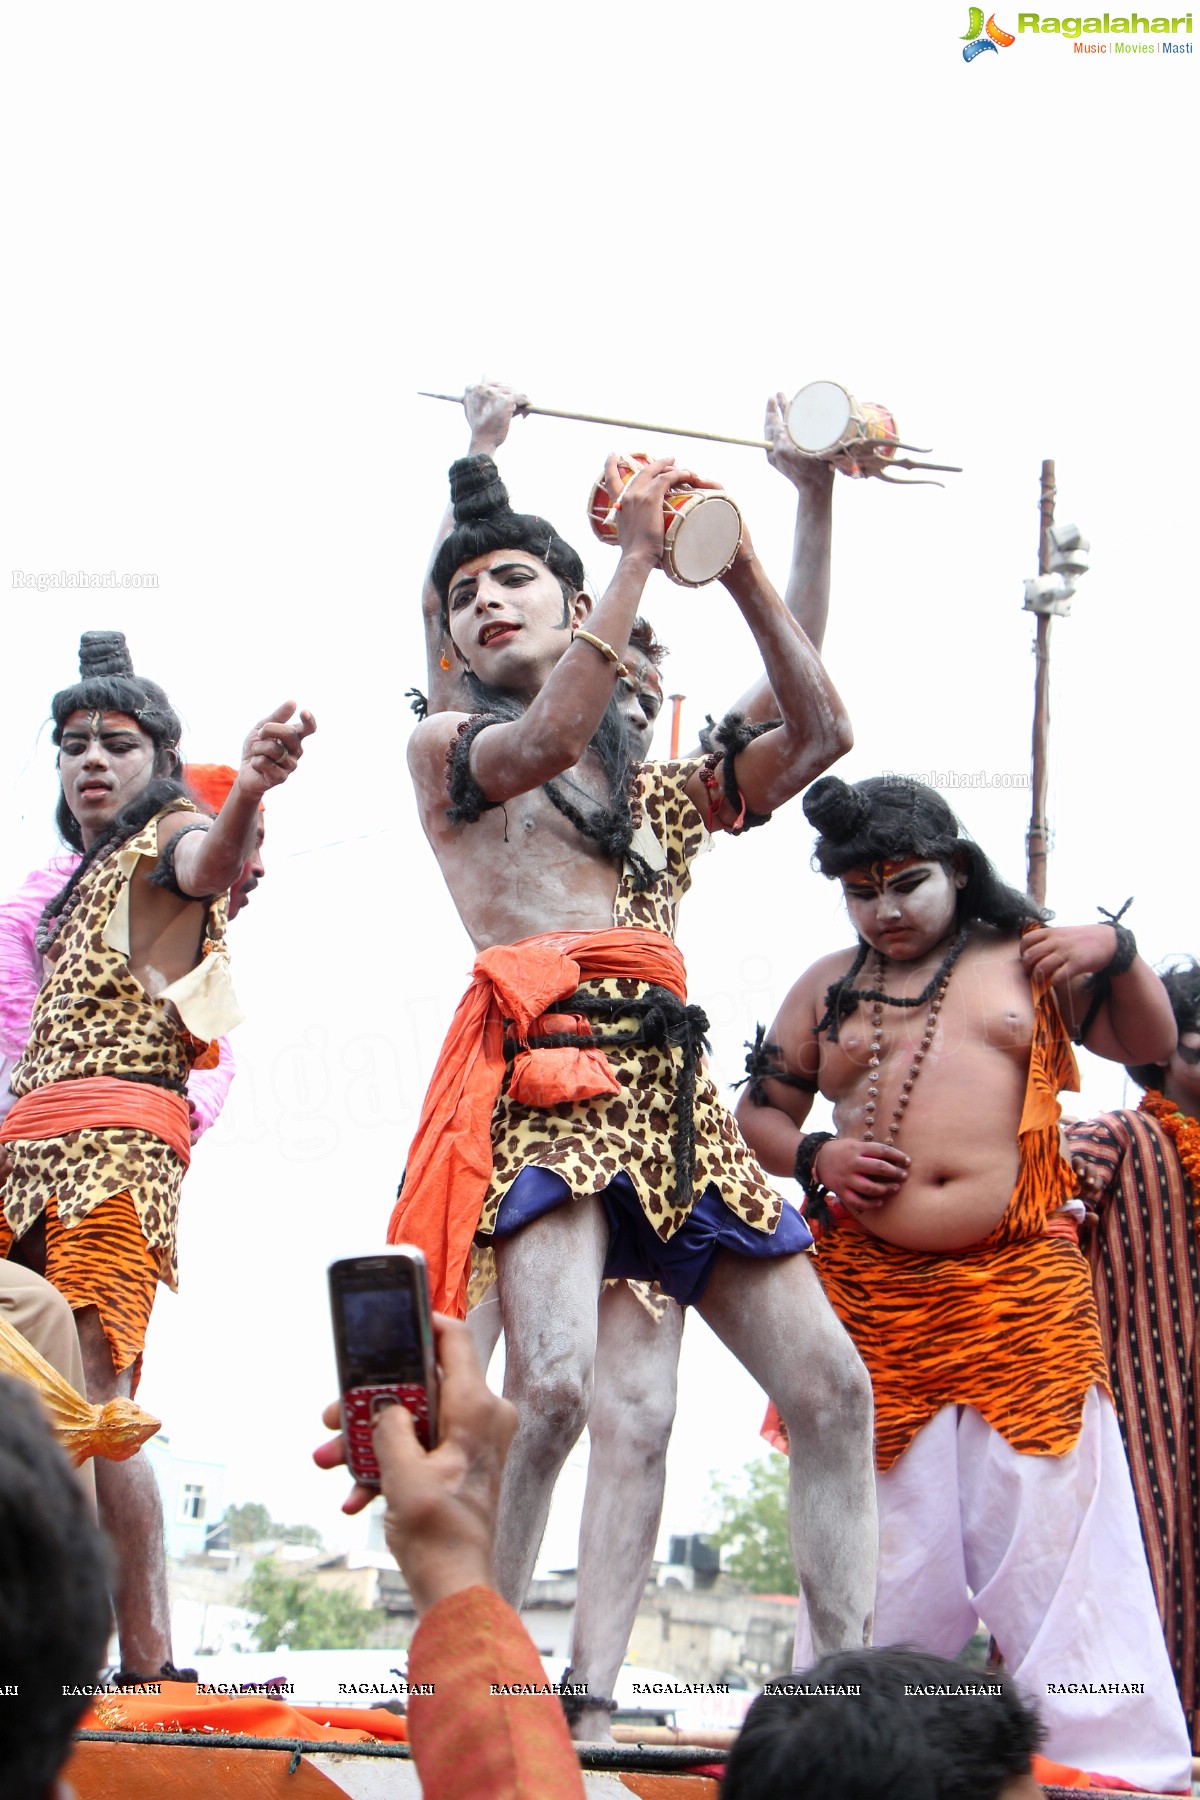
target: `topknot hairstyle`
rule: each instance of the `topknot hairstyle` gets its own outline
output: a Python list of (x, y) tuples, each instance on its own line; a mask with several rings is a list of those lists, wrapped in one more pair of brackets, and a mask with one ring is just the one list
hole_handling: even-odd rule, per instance
[(1003, 883), (981, 848), (965, 835), (955, 814), (935, 790), (905, 777), (878, 776), (850, 785), (831, 775), (816, 782), (803, 797), (804, 814), (820, 833), (814, 849), (814, 863), (828, 879), (838, 879), (854, 868), (914, 857), (964, 872), (968, 878), (959, 896), (958, 925), (978, 920), (1009, 931), (1050, 917), (1027, 897)]
[[(118, 631), (90, 631), (82, 634), (79, 652), (80, 681), (55, 693), (51, 703), (54, 745), (60, 746), (66, 722), (75, 711), (120, 713), (134, 718), (156, 746), (155, 777), (174, 778), (180, 765), (178, 746), (182, 731), (181, 723), (164, 690), (152, 680), (136, 675), (124, 634)], [(83, 848), (82, 833), (61, 794), (56, 816), (60, 836), (77, 851)], [(175, 792), (183, 794), (183, 786), (176, 781)]]
[[(1200, 1031), (1200, 965), (1194, 957), (1159, 974), (1169, 997), (1179, 1036)], [(1126, 1074), (1143, 1089), (1161, 1089), (1166, 1073), (1166, 1065), (1126, 1065)]]
[(113, 711), (133, 716), (159, 748), (176, 749), (181, 736), (182, 726), (164, 690), (153, 681), (136, 675), (124, 634), (116, 631), (90, 631), (82, 634), (79, 652), (80, 681), (56, 693), (50, 705), (54, 723), (53, 742), (59, 746), (67, 718), (75, 711)]
[(562, 584), (565, 598), (571, 598), (584, 587), (584, 569), (578, 553), (558, 535), (546, 519), (533, 515), (518, 514), (511, 509), (507, 490), (492, 459), (483, 453), (456, 460), (449, 472), (455, 527), (439, 548), (431, 568), (430, 577), (442, 603), (443, 623), (448, 624), (447, 602), (449, 586), (457, 570), (468, 560), (501, 549), (520, 549), (541, 559)]

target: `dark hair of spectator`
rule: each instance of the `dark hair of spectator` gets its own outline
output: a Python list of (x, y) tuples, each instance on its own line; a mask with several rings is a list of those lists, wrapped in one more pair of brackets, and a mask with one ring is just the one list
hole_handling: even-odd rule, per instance
[(94, 1685), (104, 1660), (110, 1631), (107, 1549), (80, 1485), (54, 1438), (31, 1388), (0, 1377), (0, 1684), (19, 1683), (20, 1699), (0, 1702), (0, 1789), (6, 1800), (45, 1800), (69, 1750), (72, 1731), (89, 1704), (89, 1696), (64, 1693), (64, 1688)]
[[(780, 1686), (833, 1692), (763, 1693), (754, 1701), (734, 1745), (720, 1790), (721, 1800), (997, 1800), (1008, 1782), (1031, 1774), (1031, 1756), (1044, 1735), (1039, 1721), (1006, 1674), (972, 1668), (906, 1647), (843, 1652), (828, 1656), (807, 1672), (777, 1678)], [(972, 1688), (999, 1689), (996, 1693), (953, 1691)]]
[[(1179, 1036), (1200, 1032), (1200, 964), (1193, 958), (1159, 973), (1170, 1000)], [(1166, 1076), (1166, 1065), (1126, 1065), (1126, 1072), (1132, 1080), (1144, 1089), (1161, 1089)]]

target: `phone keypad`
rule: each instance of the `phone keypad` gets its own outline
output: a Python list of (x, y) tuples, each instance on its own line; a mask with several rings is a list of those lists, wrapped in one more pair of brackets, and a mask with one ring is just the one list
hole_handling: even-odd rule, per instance
[(380, 1478), (373, 1443), (373, 1425), (381, 1410), (388, 1405), (403, 1404), (413, 1417), (418, 1440), (426, 1450), (430, 1447), (427, 1391), (422, 1384), (403, 1383), (368, 1389), (354, 1389), (343, 1396), (343, 1418), (351, 1471), (356, 1477), (377, 1486)]

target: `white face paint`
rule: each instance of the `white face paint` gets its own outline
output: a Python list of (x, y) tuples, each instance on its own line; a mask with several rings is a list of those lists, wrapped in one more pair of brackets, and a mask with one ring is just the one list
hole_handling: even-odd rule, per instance
[(898, 961), (915, 961), (944, 940), (952, 932), (956, 920), (958, 893), (964, 879), (949, 872), (937, 861), (914, 859), (852, 870), (841, 881), (850, 920), (862, 939), (884, 955)]
[(663, 692), (660, 672), (652, 660), (632, 645), (623, 658), (629, 676), (618, 679), (615, 692), (617, 707), (627, 727), (634, 756), (643, 761), (649, 753), (655, 721), (663, 705)]
[(153, 778), (156, 753), (155, 744), (135, 719), (121, 713), (77, 711), (70, 714), (62, 728), (58, 764), (66, 804), (80, 827), (86, 847), (90, 845), (114, 818)]
[(460, 566), (449, 586), (447, 602), (450, 636), (461, 659), (484, 683), (504, 690), (536, 692), (569, 645), (571, 628), (581, 624), (588, 605), (582, 596), (567, 602), (558, 579), (540, 558), (518, 549), (500, 549), (472, 559)]

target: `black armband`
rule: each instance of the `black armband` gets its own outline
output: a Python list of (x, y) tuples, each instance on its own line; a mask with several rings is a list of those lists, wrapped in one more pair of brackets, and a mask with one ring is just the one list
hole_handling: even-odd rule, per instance
[(726, 714), (717, 725), (708, 714), (706, 726), (700, 733), (702, 747), (709, 753), (700, 775), (709, 795), (710, 829), (714, 821), (719, 803), (715, 796), (718, 766), (720, 767), (723, 796), (734, 812), (735, 822), (729, 829), (732, 836), (768, 822), (772, 815), (755, 813), (748, 810), (736, 778), (735, 761), (744, 749), (758, 737), (782, 725), (781, 718), (755, 724), (748, 721), (743, 714), (734, 711)]
[(1116, 935), (1116, 946), (1112, 957), (1104, 969), (1088, 977), (1088, 985), (1092, 990), (1092, 999), (1084, 1019), (1073, 1041), (1078, 1044), (1083, 1044), (1095, 1021), (1101, 1007), (1110, 996), (1113, 980), (1129, 971), (1137, 955), (1137, 946), (1134, 933), (1119, 922), (1132, 903), (1132, 895), (1114, 915), (1102, 907), (1098, 908), (1107, 923), (1111, 924)]
[(764, 1025), (757, 1023), (753, 1042), (746, 1041), (745, 1077), (731, 1085), (734, 1090), (747, 1085), (750, 1102), (759, 1107), (768, 1103), (762, 1086), (765, 1080), (770, 1079), (814, 1096), (820, 1092), (817, 1082), (807, 1077), (786, 1071), (782, 1065), (782, 1054), (778, 1045), (767, 1040)]
[(447, 784), (451, 805), (447, 810), (447, 816), (454, 824), (476, 822), (485, 811), (494, 809), (501, 803), (488, 799), (470, 772), (470, 750), (477, 736), (485, 729), (503, 721), (495, 714), (477, 714), (462, 722), (446, 749)]
[(835, 1139), (836, 1134), (827, 1132), (811, 1132), (802, 1137), (797, 1149), (793, 1169), (793, 1176), (810, 1199), (823, 1199), (828, 1190), (815, 1178), (814, 1167), (817, 1156), (824, 1144)]
[(213, 896), (198, 896), (185, 893), (178, 884), (174, 865), (175, 851), (181, 839), (188, 834), (196, 831), (207, 832), (211, 822), (197, 820), (184, 825), (173, 834), (163, 849), (147, 878), (151, 885), (164, 889), (183, 901), (208, 898)]

